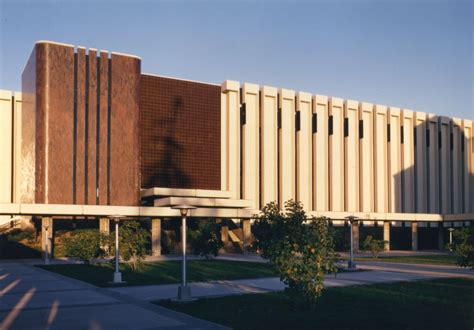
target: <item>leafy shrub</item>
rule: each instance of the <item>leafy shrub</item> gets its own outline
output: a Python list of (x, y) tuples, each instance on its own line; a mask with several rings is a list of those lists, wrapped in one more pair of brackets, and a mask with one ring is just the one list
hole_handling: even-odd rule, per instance
[(33, 229), (24, 229), (26, 230), (18, 229), (13, 229), (6, 234), (7, 239), (10, 241), (20, 242), (21, 241), (26, 240), (30, 242), (34, 241), (35, 238), (35, 234)]
[(194, 254), (204, 256), (207, 260), (217, 256), (219, 251), (224, 245), (222, 241), (220, 232), (221, 226), (214, 220), (206, 220), (198, 221), (197, 228), (196, 230), (192, 231), (190, 235), (191, 239), (191, 246)]
[(368, 235), (362, 244), (362, 249), (365, 251), (370, 251), (372, 254), (373, 258), (377, 258), (380, 252), (384, 250), (386, 244), (388, 244), (388, 241), (385, 241), (373, 238), (373, 236), (369, 235)]
[(335, 264), (337, 260), (337, 255), (334, 251), (334, 235), (327, 218), (322, 218), (307, 217), (300, 203), (291, 200), (286, 202), (284, 211), (280, 210), (276, 202), (271, 202), (264, 207), (261, 214), (256, 217), (253, 227), (254, 239), (252, 247), (259, 252), (263, 258), (268, 259), (278, 272), (282, 281), (288, 285), (289, 291), (295, 294), (303, 294), (305, 301), (309, 302), (309, 306), (313, 306), (322, 292), (324, 275), (328, 273), (333, 273), (337, 271)]
[(100, 246), (102, 236), (98, 230), (86, 229), (88, 230), (79, 230), (72, 232), (70, 237), (64, 237), (62, 241), (64, 246), (64, 254), (68, 257), (76, 258), (82, 261), (86, 264), (90, 264), (93, 259), (98, 257), (103, 256), (104, 252)]
[[(119, 253), (121, 258), (125, 261), (129, 262), (130, 268), (134, 271), (138, 270), (142, 265), (147, 252), (146, 246), (149, 240), (150, 235), (149, 232), (141, 227), (139, 222), (135, 221), (122, 221), (119, 230)], [(111, 255), (115, 254), (115, 232), (112, 232), (108, 238)]]
[(457, 264), (461, 267), (468, 267), (474, 270), (474, 237), (473, 228), (472, 226), (468, 228), (457, 229), (453, 231), (453, 244), (448, 244), (448, 248), (457, 256)]

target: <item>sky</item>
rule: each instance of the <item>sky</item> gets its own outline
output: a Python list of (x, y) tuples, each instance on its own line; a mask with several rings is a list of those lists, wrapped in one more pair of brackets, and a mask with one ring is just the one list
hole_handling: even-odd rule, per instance
[(474, 120), (473, 87), (474, 74), (473, 63), (474, 0), (412, 0), (241, 1), (44, 1), (0, 0), (0, 89), (21, 91), (21, 74), (36, 40), (49, 40), (82, 46), (137, 55), (142, 58), (142, 72), (219, 84), (227, 79), (350, 99)]

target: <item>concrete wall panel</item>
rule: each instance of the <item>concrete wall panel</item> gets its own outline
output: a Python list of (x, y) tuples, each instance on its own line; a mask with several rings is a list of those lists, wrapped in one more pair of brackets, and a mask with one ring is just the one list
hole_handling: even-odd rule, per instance
[(402, 147), (402, 187), (403, 187), (402, 196), (403, 212), (414, 213), (415, 211), (415, 196), (414, 175), (415, 169), (414, 156), (414, 112), (403, 108), (402, 119), (403, 136)]
[(261, 165), (261, 182), (260, 189), (261, 205), (263, 206), (270, 202), (278, 200), (278, 142), (277, 122), (278, 108), (278, 93), (276, 88), (265, 86), (261, 88), (261, 95), (260, 99), (261, 103), (260, 119), (261, 133), (260, 155)]
[(358, 133), (359, 129), (359, 103), (355, 101), (349, 100), (344, 103), (345, 119), (347, 122), (347, 128), (345, 128), (347, 135), (344, 140), (345, 148), (344, 157), (345, 155), (345, 171), (344, 175), (345, 181), (345, 211), (354, 212), (359, 211), (359, 138)]
[(295, 93), (293, 90), (281, 89), (279, 93), (280, 117), (281, 127), (279, 130), (279, 199), (280, 207), (283, 207), (285, 202), (291, 199), (295, 200), (296, 196), (295, 186), (296, 180), (295, 157)]
[(344, 211), (344, 119), (343, 100), (338, 98), (330, 98), (329, 103), (329, 110), (330, 122), (332, 122), (332, 132), (329, 132), (329, 205), (331, 211)]
[(242, 198), (252, 200), (252, 209), (260, 209), (259, 199), (259, 155), (260, 151), (259, 144), (259, 119), (260, 111), (259, 86), (254, 84), (244, 83), (242, 87), (242, 103), (245, 103), (245, 107), (246, 111), (245, 116), (245, 124), (242, 128)]
[(296, 161), (297, 165), (296, 170), (297, 179), (296, 183), (297, 187), (296, 194), (296, 199), (303, 204), (304, 210), (308, 211), (313, 209), (312, 184), (312, 134), (312, 99), (311, 94), (300, 92), (297, 95), (297, 103), (296, 110), (299, 111), (299, 117), (300, 123), (295, 124), (300, 127), (296, 134)]
[(387, 162), (388, 158), (387, 151), (387, 106), (377, 105), (376, 104), (374, 114), (374, 162), (375, 184), (375, 212), (388, 212), (388, 202), (389, 198), (388, 189), (388, 166)]
[(388, 167), (389, 171), (389, 212), (402, 212), (402, 172), (401, 137), (401, 113), (399, 108), (391, 107), (389, 109), (389, 125), (390, 129), (388, 133), (390, 134), (389, 139)]
[(359, 147), (360, 155), (359, 153), (360, 167), (360, 182), (361, 182), (359, 195), (360, 201), (360, 210), (363, 212), (374, 212), (374, 193), (375, 189), (374, 182), (374, 141), (373, 128), (374, 122), (373, 118), (374, 114), (373, 109), (373, 105), (369, 103), (361, 103), (359, 109), (359, 113), (361, 121), (361, 130), (359, 132)]
[(439, 203), (440, 207), (439, 211), (442, 213), (451, 213), (451, 196), (452, 192), (451, 177), (450, 173), (451, 169), (450, 152), (450, 148), (451, 140), (450, 142), (451, 123), (449, 118), (445, 117), (440, 117), (439, 120), (440, 140), (441, 144), (439, 148)]
[(313, 115), (315, 119), (315, 131), (313, 135), (313, 200), (314, 210), (321, 211), (329, 211), (329, 190), (328, 147), (328, 116), (329, 108), (327, 96), (317, 95), (313, 97)]
[(427, 213), (428, 209), (427, 204), (427, 164), (426, 141), (426, 129), (427, 125), (426, 120), (426, 113), (416, 112), (415, 115), (415, 135), (414, 137), (416, 142), (415, 149), (415, 175), (416, 213)]

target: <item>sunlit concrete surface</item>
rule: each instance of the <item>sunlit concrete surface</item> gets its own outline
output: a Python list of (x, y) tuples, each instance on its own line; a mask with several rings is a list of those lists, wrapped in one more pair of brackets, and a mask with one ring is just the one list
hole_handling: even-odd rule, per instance
[(97, 288), (92, 285), (71, 279), (42, 270), (25, 263), (0, 261), (0, 329), (4, 330), (11, 329), (156, 329), (162, 328), (171, 329), (223, 329), (223, 327), (154, 305), (104, 289)]

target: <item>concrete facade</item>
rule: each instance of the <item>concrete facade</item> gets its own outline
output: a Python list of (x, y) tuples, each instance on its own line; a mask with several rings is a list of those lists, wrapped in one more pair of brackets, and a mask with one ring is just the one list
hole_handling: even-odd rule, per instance
[[(474, 169), (473, 120), (449, 118), (401, 108), (228, 80), (219, 85), (141, 74), (139, 57), (49, 42), (37, 42), (23, 74), (22, 94), (0, 91), (0, 153), (3, 160), (0, 171), (0, 214), (107, 216), (117, 212), (142, 217), (152, 217), (153, 251), (158, 254), (162, 218), (178, 215), (169, 208), (179, 202), (193, 203), (201, 207), (192, 216), (227, 218), (249, 218), (268, 202), (275, 201), (282, 207), (290, 198), (300, 201), (309, 215), (329, 217), (334, 220), (343, 220), (346, 215), (357, 215), (361, 221), (377, 221), (382, 226), (385, 239), (390, 240), (390, 221), (443, 221), (447, 215), (454, 221), (472, 221), (474, 209)], [(250, 222), (243, 221), (244, 246), (251, 240)], [(418, 228), (416, 223), (410, 228), (416, 237)], [(417, 248), (417, 239), (413, 236), (412, 247)], [(54, 204), (54, 213), (44, 213)]]

